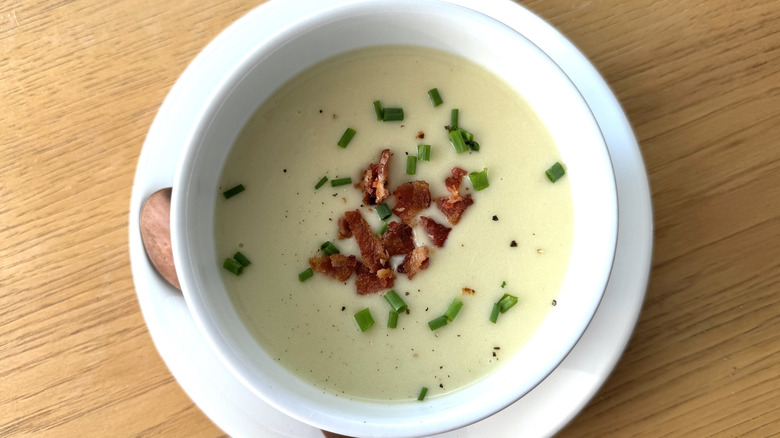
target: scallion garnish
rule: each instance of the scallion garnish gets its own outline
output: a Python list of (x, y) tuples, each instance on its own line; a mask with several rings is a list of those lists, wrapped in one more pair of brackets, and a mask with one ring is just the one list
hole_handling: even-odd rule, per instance
[(327, 241), (322, 244), (320, 249), (327, 255), (337, 254), (340, 253), (340, 252), (337, 247), (330, 242), (331, 241)]
[(494, 303), (490, 317), (490, 321), (495, 324), (497, 321), (500, 311), (500, 306), (498, 302), (497, 302), (495, 303)]
[(428, 388), (426, 387), (422, 387), (417, 399), (419, 401), (423, 401), (425, 398), (427, 394)]
[(451, 303), (448, 308), (444, 315), (448, 321), (452, 322), (458, 314), (461, 309), (464, 303), (455, 297)]
[(245, 267), (251, 264), (250, 260), (244, 256), (241, 252), (236, 252), (233, 257), (234, 261), (235, 260), (243, 266)]
[(558, 162), (557, 162), (549, 168), (545, 173), (550, 181), (554, 183), (562, 177), (565, 173), (563, 166)]
[(374, 321), (371, 315), (368, 307), (356, 313), (355, 313), (354, 317), (358, 325), (362, 332), (364, 332), (370, 328), (374, 323)]
[(237, 276), (241, 274), (243, 270), (244, 266), (236, 260), (227, 257), (223, 263), (223, 268), (224, 268), (232, 273)]
[(324, 185), (328, 180), (327, 176), (323, 176), (317, 183), (315, 186), (315, 190), (318, 189)]
[(466, 143), (473, 142), (474, 138), (474, 135), (465, 129), (459, 128), (458, 130)]
[(466, 144), (462, 136), (458, 130), (454, 130), (449, 132), (449, 137), (450, 141), (454, 148), (457, 153), (467, 152), (470, 148)]
[(246, 189), (245, 188), (242, 184), (238, 184), (238, 185), (222, 193), (226, 199), (228, 199), (244, 191)]
[(397, 327), (398, 317), (399, 314), (397, 312), (390, 310), (388, 316), (388, 320), (387, 327), (390, 328), (395, 328)]
[(502, 313), (504, 313), (512, 307), (518, 302), (518, 297), (508, 294), (504, 294), (497, 304), (499, 305), (500, 311)]
[(476, 191), (480, 191), (488, 187), (489, 185), (487, 170), (485, 167), (482, 172), (471, 172), (468, 176), (471, 181), (473, 186)]
[(413, 175), (416, 173), (417, 157), (413, 155), (411, 155), (407, 156), (406, 174)]
[(480, 149), (479, 143), (474, 140), (474, 135), (465, 129), (459, 128), (458, 130), (463, 138), (464, 142), (468, 147), (470, 149), (474, 151), (479, 151)]
[(344, 185), (347, 185), (352, 183), (352, 181), (351, 177), (345, 177), (347, 178), (343, 178), (335, 179), (330, 181), (332, 187), (336, 187)]
[(420, 161), (430, 161), (430, 159), (431, 145), (418, 145), (417, 148), (417, 160)]
[(506, 285), (507, 284), (506, 281), (502, 281), (501, 288), (504, 288)]
[(434, 88), (428, 91), (428, 95), (433, 106), (436, 107), (442, 104), (444, 102), (441, 98), (437, 88)]
[(404, 121), (404, 112), (402, 108), (382, 108), (383, 115), (382, 120), (386, 122), (387, 121)]
[(457, 131), (459, 126), (458, 127), (459, 121), (459, 110), (457, 109), (452, 109), (451, 112), (450, 131)]
[(313, 271), (311, 267), (309, 267), (298, 275), (298, 278), (300, 282), (304, 282), (305, 281), (313, 276)]
[(376, 233), (376, 235), (380, 236), (384, 234), (388, 229), (389, 227), (387, 222), (383, 222), (382, 225)]
[(342, 148), (346, 148), (356, 133), (356, 131), (355, 130), (351, 128), (347, 128), (346, 130), (340, 139), (337, 144)]
[(378, 121), (383, 121), (384, 115), (384, 113), (381, 104), (379, 100), (373, 101), (373, 105), (376, 115)]
[(441, 316), (436, 318), (428, 322), (429, 327), (432, 331), (440, 328), (446, 325), (448, 321), (447, 317), (443, 315)]
[(403, 300), (394, 290), (391, 290), (385, 293), (384, 297), (393, 310), (394, 311), (399, 313), (405, 311), (408, 307), (406, 303)]
[(380, 218), (383, 221), (389, 218), (392, 214), (392, 212), (390, 208), (385, 204), (380, 204), (376, 206), (376, 211)]

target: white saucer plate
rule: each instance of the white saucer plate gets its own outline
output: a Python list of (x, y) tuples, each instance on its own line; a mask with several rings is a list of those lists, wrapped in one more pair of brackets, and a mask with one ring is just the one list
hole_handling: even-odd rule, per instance
[[(603, 299), (590, 325), (574, 349), (552, 374), (525, 396), (501, 412), (475, 424), (436, 436), (443, 438), (490, 436), (496, 438), (550, 436), (559, 431), (575, 417), (595, 394), (615, 367), (629, 340), (642, 307), (650, 270), (653, 235), (652, 211), (647, 175), (637, 142), (622, 108), (604, 80), (586, 58), (567, 39), (536, 15), (509, 0), (448, 0), (453, 3), (476, 10), (500, 21), (520, 32), (550, 56), (566, 73), (581, 92), (597, 119), (609, 148), (618, 186), (619, 230), (615, 264)], [(215, 84), (242, 55), (251, 49), (252, 42), (273, 34), (286, 24), (350, 0), (300, 0), (292, 2), (274, 0), (262, 5), (233, 24), (208, 45), (186, 70), (165, 99), (150, 129), (139, 159), (131, 200), (129, 224), (129, 242), (133, 276), (140, 306), (155, 345), (169, 369), (187, 394), (213, 422), (231, 436), (240, 437), (321, 438), (321, 431), (286, 416), (268, 405), (239, 383), (210, 349), (200, 334), (180, 292), (169, 286), (155, 271), (144, 252), (138, 225), (140, 209), (146, 198), (158, 189), (172, 186), (176, 166), (188, 129), (207, 97), (208, 84)]]

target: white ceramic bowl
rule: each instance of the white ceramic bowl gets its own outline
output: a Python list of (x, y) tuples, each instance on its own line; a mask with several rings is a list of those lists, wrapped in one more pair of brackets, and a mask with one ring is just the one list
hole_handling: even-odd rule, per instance
[[(555, 63), (523, 36), (491, 18), (465, 8), (432, 0), (376, 0), (358, 1), (304, 17), (268, 39), (259, 41), (212, 91), (189, 134), (175, 177), (171, 221), (174, 258), (185, 298), (199, 328), (218, 356), (245, 386), (272, 405), (300, 421), (342, 434), (361, 437), (422, 436), (458, 428), (486, 417), (506, 407), (537, 385), (563, 360), (585, 330), (602, 297), (612, 265), (617, 233), (617, 204), (614, 177), (608, 153), (597, 124), (581, 95)], [(570, 265), (559, 296), (559, 303), (528, 344), (493, 374), (462, 390), (421, 402), (385, 404), (351, 400), (322, 392), (290, 374), (262, 350), (242, 322), (222, 283), (215, 254), (214, 215), (219, 177), (231, 146), (247, 120), (266, 98), (293, 76), (316, 63), (337, 54), (358, 48), (392, 44), (418, 45), (450, 52), (470, 59), (502, 77), (522, 94), (547, 126), (567, 166), (574, 203), (574, 240)]]

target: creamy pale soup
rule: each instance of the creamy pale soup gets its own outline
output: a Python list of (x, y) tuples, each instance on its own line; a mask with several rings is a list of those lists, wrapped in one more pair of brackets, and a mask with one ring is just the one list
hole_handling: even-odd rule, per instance
[[(429, 399), (471, 384), (500, 367), (530, 338), (553, 307), (569, 262), (573, 224), (571, 193), (566, 176), (552, 184), (544, 172), (561, 157), (545, 127), (523, 98), (501, 79), (472, 62), (446, 53), (416, 47), (382, 47), (349, 52), (321, 62), (294, 78), (269, 98), (248, 121), (231, 151), (222, 173), (220, 193), (241, 183), (246, 189), (229, 200), (218, 194), (215, 232), (219, 264), (238, 250), (253, 262), (238, 276), (222, 269), (224, 283), (240, 315), (261, 346), (287, 370), (325, 391), (355, 399), (415, 401), (422, 387), (427, 387)], [(376, 163), (385, 147), (391, 150), (389, 189), (413, 180), (427, 181), (433, 199), (446, 194), (445, 181), (454, 166), (470, 172), (488, 169), (489, 187), (476, 192), (467, 176), (461, 183), (461, 194), (470, 194), (474, 201), (456, 225), (451, 225), (433, 202), (422, 214), (452, 229), (443, 247), (437, 249), (419, 225), (414, 228), (416, 244), (429, 247), (429, 265), (411, 280), (399, 272), (392, 288), (408, 305), (408, 311), (400, 312), (396, 328), (387, 328), (390, 307), (381, 292), (358, 296), (353, 275), (345, 283), (319, 273), (300, 283), (298, 275), (309, 267), (309, 258), (321, 256), (320, 245), (329, 240), (345, 255), (361, 256), (354, 238), (338, 240), (337, 223), (346, 211), (358, 209), (375, 231), (383, 226), (374, 206), (363, 204), (363, 192), (352, 184), (332, 187), (330, 180), (349, 177), (357, 184), (370, 163)], [(481, 150), (455, 153), (447, 131), (453, 107), (459, 109), (459, 126), (474, 134)], [(455, 297), (464, 303), (456, 319), (433, 331), (427, 323), (443, 314)], [(371, 102), (404, 109), (404, 121), (378, 121)], [(407, 155), (417, 155), (418, 144), (431, 144), (430, 161), (418, 161), (415, 175), (406, 174)], [(492, 307), (506, 293), (519, 297), (517, 304), (491, 323)], [(353, 315), (367, 307), (376, 323), (363, 333)], [(346, 149), (336, 145), (347, 127), (357, 131)], [(436, 87), (444, 103), (434, 108), (426, 92)], [(314, 189), (324, 175), (330, 181)]]

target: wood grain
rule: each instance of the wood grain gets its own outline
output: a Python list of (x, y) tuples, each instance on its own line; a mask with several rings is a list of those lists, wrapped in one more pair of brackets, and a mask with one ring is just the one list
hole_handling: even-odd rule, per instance
[[(129, 268), (127, 216), (134, 169), (146, 133), (166, 93), (193, 57), (226, 26), (262, 1), (156, 2), (145, 0), (1, 0), (0, 5), (0, 361), (0, 436), (132, 436), (211, 437), (223, 435), (184, 394), (155, 351), (138, 307)], [(623, 359), (594, 400), (560, 435), (565, 437), (770, 436), (780, 434), (780, 175), (780, 3), (776, 0), (559, 0), (528, 0), (520, 2), (556, 26), (591, 59), (621, 100), (639, 139), (651, 182), (656, 229), (652, 276), (642, 315)]]

